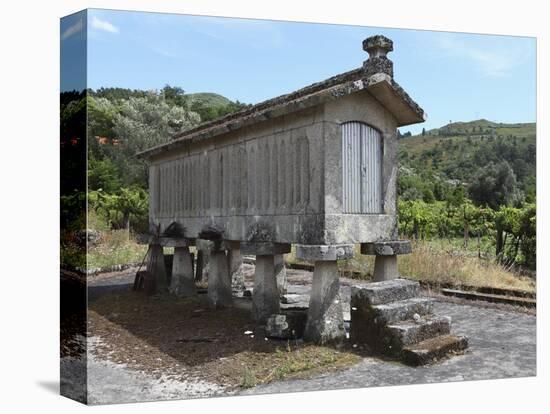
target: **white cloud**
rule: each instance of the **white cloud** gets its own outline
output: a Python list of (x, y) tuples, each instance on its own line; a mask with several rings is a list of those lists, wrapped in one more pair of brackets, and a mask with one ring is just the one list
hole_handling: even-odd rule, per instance
[(71, 26), (70, 26), (62, 33), (61, 37), (62, 41), (82, 31), (84, 24), (83, 25), (83, 20), (81, 17), (76, 23)]
[(438, 46), (452, 56), (462, 59), (467, 59), (477, 66), (479, 70), (487, 76), (496, 77), (502, 77), (511, 75), (512, 70), (518, 66), (524, 63), (529, 56), (529, 51), (510, 44), (506, 48), (500, 47), (493, 43), (483, 45), (481, 42), (475, 46), (470, 42), (461, 41), (449, 35), (437, 36), (437, 42)]
[(91, 25), (91, 27), (97, 30), (105, 31), (111, 33), (118, 33), (119, 29), (108, 21), (99, 19), (95, 16), (92, 16)]

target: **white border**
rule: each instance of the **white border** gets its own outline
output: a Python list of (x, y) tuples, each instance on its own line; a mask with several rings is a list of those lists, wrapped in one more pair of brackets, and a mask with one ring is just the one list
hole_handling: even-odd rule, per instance
[(263, 413), (307, 411), (379, 412), (539, 412), (547, 401), (543, 390), (548, 390), (548, 359), (542, 351), (547, 341), (545, 301), (547, 297), (545, 277), (547, 267), (543, 255), (547, 246), (548, 222), (543, 215), (547, 194), (543, 186), (548, 168), (544, 161), (549, 152), (546, 141), (548, 129), (543, 118), (546, 81), (541, 75), (549, 73), (548, 20), (544, 2), (527, 0), (521, 2), (465, 0), (451, 2), (398, 0), (386, 1), (297, 1), (189, 0), (185, 1), (103, 0), (82, 0), (35, 2), (20, 0), (1, 4), (1, 87), (2, 141), (0, 149), (1, 187), (0, 199), (1, 235), (0, 308), (2, 335), (0, 353), (2, 360), (2, 406), (7, 413), (21, 408), (73, 413), (84, 408), (48, 390), (48, 384), (58, 379), (58, 198), (59, 162), (58, 145), (59, 17), (89, 7), (317, 22), (500, 34), (526, 35), (538, 37), (538, 201), (539, 249), (538, 342), (538, 378), (378, 388), (248, 397), (239, 397), (101, 407), (96, 410), (139, 413), (148, 410), (207, 412), (211, 410), (236, 411), (259, 410)]

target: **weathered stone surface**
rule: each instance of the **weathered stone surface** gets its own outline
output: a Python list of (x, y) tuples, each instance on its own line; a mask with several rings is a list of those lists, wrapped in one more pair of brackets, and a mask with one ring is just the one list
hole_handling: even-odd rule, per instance
[(375, 318), (381, 323), (385, 323), (390, 324), (396, 321), (400, 321), (413, 318), (414, 314), (419, 314), (420, 316), (428, 314), (432, 311), (433, 305), (433, 299), (418, 297), (374, 306), (371, 308), (374, 319)]
[(394, 279), (389, 281), (376, 282), (359, 285), (355, 285), (351, 287), (351, 296), (352, 306), (361, 307), (378, 305), (408, 299), (419, 296), (420, 292), (420, 285), (418, 282), (405, 279)]
[(238, 292), (242, 293), (245, 289), (242, 255), (240, 249), (232, 249), (227, 251), (231, 281), (232, 288), (234, 292)]
[(232, 305), (232, 292), (227, 257), (224, 251), (212, 251), (210, 255), (210, 269), (208, 283), (208, 299), (213, 307), (220, 307)]
[(288, 253), (291, 251), (291, 245), (284, 243), (262, 242), (241, 242), (241, 250), (242, 254), (263, 255), (278, 255)]
[(256, 257), (256, 264), (254, 282), (254, 288), (252, 294), (252, 309), (253, 317), (258, 323), (263, 324), (270, 315), (279, 313), (280, 309), (279, 294), (277, 287), (275, 272), (274, 259), (273, 255), (260, 255)]
[(410, 365), (416, 366), (430, 363), (442, 358), (453, 352), (459, 352), (465, 350), (468, 346), (468, 338), (464, 336), (448, 335), (443, 335), (423, 341), (413, 345), (404, 347), (401, 353), (402, 361)]
[(401, 350), (405, 346), (413, 344), (442, 335), (450, 334), (451, 324), (450, 318), (446, 317), (428, 316), (418, 318), (418, 321), (413, 320), (409, 320), (387, 325), (388, 336), (391, 348), (397, 350)]
[(333, 342), (339, 342), (345, 338), (345, 334), (342, 305), (339, 290), (339, 282), (338, 271), (336, 261), (316, 261), (314, 271), (306, 326), (304, 334), (304, 339), (321, 344)]
[(296, 247), (296, 256), (299, 260), (314, 261), (333, 261), (352, 258), (354, 254), (354, 245), (350, 244), (334, 245), (302, 245), (298, 244)]
[(158, 240), (159, 244), (164, 247), (181, 247), (190, 246), (194, 245), (194, 240), (190, 239), (182, 238), (172, 237), (162, 236), (164, 237), (159, 237)]
[(196, 281), (203, 282), (207, 282), (210, 270), (210, 253), (215, 247), (213, 242), (208, 240), (198, 239), (196, 241), (197, 256), (197, 260), (195, 273), (195, 277)]
[(265, 329), (266, 337), (278, 339), (298, 339), (302, 337), (304, 332), (307, 316), (307, 312), (295, 311), (289, 311), (282, 314), (272, 314), (267, 320)]
[(410, 240), (396, 240), (392, 241), (385, 241), (381, 242), (365, 243), (361, 244), (361, 253), (368, 255), (384, 255), (391, 256), (395, 255), (408, 254), (412, 252), (412, 246)]
[(393, 280), (394, 279), (399, 278), (399, 275), (397, 263), (397, 256), (383, 256), (376, 256), (375, 260), (373, 276), (373, 280), (376, 282)]
[(155, 291), (160, 294), (168, 292), (168, 287), (166, 270), (165, 265), (164, 256), (162, 247), (158, 244), (152, 244), (149, 248), (149, 252), (147, 264), (147, 271), (153, 275), (155, 280)]
[(277, 285), (277, 288), (280, 296), (281, 296), (287, 293), (287, 285), (286, 270), (284, 258), (284, 255), (280, 254), (274, 256), (274, 262)]
[(171, 294), (181, 297), (187, 297), (194, 296), (197, 294), (195, 286), (194, 277), (192, 258), (188, 247), (175, 247), (174, 251), (170, 289)]

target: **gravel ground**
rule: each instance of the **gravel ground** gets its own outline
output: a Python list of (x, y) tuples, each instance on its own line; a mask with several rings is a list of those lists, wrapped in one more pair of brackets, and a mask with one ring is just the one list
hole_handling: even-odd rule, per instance
[[(532, 376), (536, 375), (536, 316), (495, 307), (459, 304), (438, 300), (435, 305), (435, 313), (452, 317), (454, 333), (468, 335), (471, 346), (466, 354), (453, 357), (433, 365), (416, 368), (408, 367), (398, 363), (371, 357), (364, 358), (355, 366), (337, 373), (323, 374), (306, 379), (278, 381), (241, 391), (243, 395), (395, 385)], [(89, 403), (96, 404), (206, 397), (236, 394), (234, 389), (225, 389), (216, 384), (190, 378), (183, 381), (176, 381), (165, 378), (157, 378), (122, 365), (98, 359), (90, 352), (88, 360), (88, 379)], [(106, 292), (118, 289), (128, 289), (133, 281), (133, 273), (122, 272), (115, 275), (93, 279), (89, 284), (89, 300), (93, 300)], [(311, 272), (289, 270), (289, 292), (300, 295), (308, 295)], [(354, 282), (343, 279), (342, 284), (342, 301), (349, 303), (349, 284)], [(250, 269), (247, 269), (247, 285), (251, 286)]]

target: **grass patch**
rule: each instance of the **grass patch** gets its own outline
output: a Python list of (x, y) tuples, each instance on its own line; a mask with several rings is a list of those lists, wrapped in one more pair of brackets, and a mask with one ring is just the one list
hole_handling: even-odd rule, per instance
[(115, 230), (111, 231), (106, 231), (102, 232), (102, 241), (97, 246), (89, 248), (87, 256), (88, 266), (92, 268), (106, 267), (119, 264), (123, 264), (141, 262), (147, 250), (147, 246), (138, 244), (128, 233), (126, 230)]
[[(519, 275), (499, 264), (493, 258), (478, 258), (473, 242), (468, 249), (460, 248), (460, 241), (434, 240), (430, 241), (413, 241), (413, 254), (399, 256), (398, 263), (399, 272), (404, 277), (437, 284), (452, 284), (458, 287), (462, 285), (467, 286), (487, 287), (513, 289), (534, 292), (536, 288), (535, 281), (531, 278)], [(342, 276), (367, 280), (371, 280), (374, 267), (374, 256), (361, 255), (357, 245), (355, 257), (345, 261), (339, 261), (338, 266)], [(295, 258), (295, 249), (285, 257), (289, 263), (303, 263)], [(360, 272), (359, 276), (353, 272)]]

